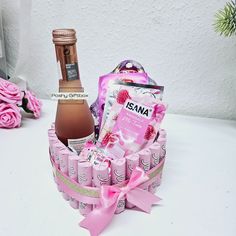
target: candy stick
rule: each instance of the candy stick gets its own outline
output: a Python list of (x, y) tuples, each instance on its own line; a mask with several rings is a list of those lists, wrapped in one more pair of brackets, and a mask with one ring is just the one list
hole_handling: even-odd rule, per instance
[(102, 185), (110, 185), (109, 171), (108, 167), (108, 163), (106, 162), (102, 162), (96, 165), (93, 165), (93, 185), (97, 187), (100, 187)]
[[(152, 144), (149, 148), (151, 152), (151, 168), (152, 168), (158, 165), (160, 161), (160, 153), (161, 147), (159, 143), (156, 142)], [(155, 193), (157, 188), (160, 184), (160, 179), (158, 175), (155, 179), (155, 180), (149, 187), (149, 192), (154, 193)]]
[(160, 159), (163, 160), (161, 159), (165, 158), (166, 152), (166, 137), (159, 136), (161, 137), (158, 137), (157, 141), (160, 145), (161, 146), (160, 153)]
[[(83, 186), (92, 186), (92, 164), (89, 162), (78, 162), (78, 183)], [(91, 213), (92, 208), (92, 204), (88, 204), (83, 202), (79, 202), (79, 210), (82, 215), (87, 215), (90, 211)]]
[(53, 148), (54, 160), (57, 165), (61, 164), (60, 163), (59, 157), (61, 150), (65, 150), (67, 148), (59, 141), (53, 144)]
[[(110, 185), (110, 181), (109, 172), (108, 163), (106, 162), (102, 162), (100, 163), (95, 165), (94, 163), (93, 168), (93, 186), (97, 187), (101, 187), (101, 185)], [(96, 207), (96, 205), (93, 206)]]
[[(126, 172), (125, 174), (126, 168), (126, 159), (124, 158), (119, 158), (121, 159), (116, 159), (111, 161), (111, 176), (112, 184), (117, 184), (124, 181), (126, 176)], [(117, 214), (121, 213), (125, 208), (125, 197), (123, 197), (119, 200), (116, 211), (114, 212)]]
[(57, 143), (59, 143), (59, 141), (57, 137), (49, 137), (49, 149), (52, 159), (55, 160), (55, 158), (54, 145)]
[(139, 164), (140, 168), (144, 170), (145, 173), (150, 170), (151, 158), (151, 151), (148, 149), (146, 148), (144, 149), (139, 152), (138, 151), (139, 157)]
[(160, 129), (159, 133), (159, 137), (166, 138), (167, 134), (165, 129)]
[[(139, 156), (139, 167), (144, 170), (145, 173), (150, 170), (151, 158), (151, 151), (148, 149), (146, 148), (138, 152)], [(146, 190), (149, 188), (147, 187), (143, 187), (144, 190)]]
[[(49, 137), (49, 152), (52, 159), (55, 160), (54, 148), (53, 148), (56, 143), (58, 143), (58, 139), (55, 137)], [(53, 174), (54, 181), (57, 183), (57, 181), (55, 177), (55, 174)], [(61, 190), (59, 190), (60, 188), (58, 187), (59, 192)]]
[[(57, 137), (48, 137), (49, 139), (49, 149), (50, 157), (54, 160), (55, 159), (54, 148), (53, 148), (56, 143), (58, 143), (58, 141)], [(54, 181), (56, 182), (55, 174), (53, 174)]]
[[(139, 155), (137, 154), (132, 154), (127, 156), (126, 157), (126, 179), (130, 179), (130, 175), (131, 176), (133, 170), (138, 166), (139, 166)], [(136, 206), (130, 203), (131, 202), (126, 201), (126, 208), (132, 208)]]
[[(57, 142), (53, 143), (52, 149), (53, 151), (54, 159), (55, 163), (59, 166), (60, 163), (59, 156), (60, 151), (67, 149), (66, 148), (57, 138)], [(62, 191), (60, 186), (57, 182), (56, 180), (58, 191), (62, 192), (60, 191)]]
[(149, 148), (151, 152), (151, 168), (155, 167), (160, 161), (160, 151), (161, 147), (159, 143), (158, 142), (154, 142)]
[[(76, 155), (71, 153), (68, 157), (68, 173), (70, 178), (77, 182), (78, 178), (78, 156)], [(76, 199), (70, 197), (70, 204), (72, 208), (77, 209), (78, 209), (78, 206), (79, 202), (75, 200)]]
[[(163, 160), (165, 158), (166, 154), (166, 135), (165, 137), (161, 136), (160, 136), (157, 141), (160, 145), (161, 146), (160, 153), (160, 159)], [(160, 184), (162, 176), (162, 171), (160, 174), (159, 180), (159, 184)]]
[[(60, 150), (59, 155), (59, 164), (61, 172), (67, 175), (68, 175), (68, 157), (70, 153), (69, 150), (63, 149), (64, 150)], [(69, 195), (64, 192), (62, 194), (64, 199), (67, 201), (70, 199)]]
[(56, 137), (55, 130), (51, 128), (49, 129), (48, 130), (48, 137)]
[(126, 178), (129, 179), (132, 173), (133, 169), (135, 169), (138, 165), (139, 167), (139, 154), (133, 154), (126, 156)]

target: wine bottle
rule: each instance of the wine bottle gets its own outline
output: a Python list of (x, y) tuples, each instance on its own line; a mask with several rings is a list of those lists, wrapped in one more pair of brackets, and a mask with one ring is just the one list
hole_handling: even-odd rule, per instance
[[(82, 149), (85, 142), (94, 139), (94, 121), (88, 105), (86, 99), (83, 98), (82, 100), (64, 100), (62, 99), (58, 100), (56, 116), (55, 121), (55, 128), (56, 134), (61, 142), (79, 153)], [(59, 92), (64, 93), (80, 93), (84, 91), (81, 82), (79, 72), (77, 55), (76, 48), (76, 33), (74, 29), (57, 29), (52, 31), (53, 41), (55, 46), (56, 56), (58, 66), (59, 76)]]

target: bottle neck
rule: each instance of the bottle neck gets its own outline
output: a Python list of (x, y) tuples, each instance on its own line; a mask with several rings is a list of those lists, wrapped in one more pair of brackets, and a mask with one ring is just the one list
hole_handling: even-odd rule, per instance
[(55, 46), (57, 62), (58, 63), (60, 78), (61, 79), (66, 82), (67, 80), (68, 82), (70, 81), (79, 80), (80, 82), (80, 77), (79, 72), (77, 54), (76, 50), (76, 46), (75, 44), (71, 44), (59, 45), (56, 44)]

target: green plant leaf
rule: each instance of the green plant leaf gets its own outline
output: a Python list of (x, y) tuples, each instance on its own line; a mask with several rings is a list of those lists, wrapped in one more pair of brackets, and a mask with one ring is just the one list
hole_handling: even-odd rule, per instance
[(236, 3), (232, 1), (231, 2), (227, 2), (224, 8), (218, 11), (215, 15), (215, 20), (214, 25), (213, 23), (216, 32), (227, 37), (234, 35), (236, 35)]

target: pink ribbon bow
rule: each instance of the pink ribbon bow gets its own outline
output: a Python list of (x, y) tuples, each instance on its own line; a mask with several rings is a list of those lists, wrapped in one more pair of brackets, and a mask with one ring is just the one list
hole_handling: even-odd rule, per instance
[(117, 207), (118, 202), (124, 195), (128, 201), (136, 206), (140, 209), (145, 212), (150, 213), (152, 204), (156, 203), (162, 199), (156, 196), (145, 190), (138, 188), (139, 185), (143, 183), (149, 179), (142, 169), (137, 167), (133, 171), (130, 179), (126, 186), (120, 188), (116, 186), (110, 186), (102, 185), (100, 193), (100, 205), (87, 215), (85, 219), (80, 222), (80, 226), (89, 230), (91, 235), (92, 236), (96, 236), (100, 234), (104, 229), (111, 221), (115, 211)]

